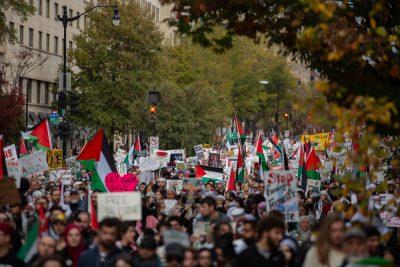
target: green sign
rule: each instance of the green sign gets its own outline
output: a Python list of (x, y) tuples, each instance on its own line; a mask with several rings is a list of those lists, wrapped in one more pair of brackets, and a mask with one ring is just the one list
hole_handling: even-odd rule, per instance
[(231, 141), (237, 141), (238, 140), (238, 136), (236, 132), (232, 132), (234, 133), (229, 133), (228, 136), (228, 140)]

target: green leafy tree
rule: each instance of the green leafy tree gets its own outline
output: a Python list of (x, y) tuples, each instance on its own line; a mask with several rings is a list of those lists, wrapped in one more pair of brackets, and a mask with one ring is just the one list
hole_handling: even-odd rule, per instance
[(22, 21), (26, 20), (28, 16), (32, 15), (35, 9), (33, 6), (28, 5), (26, 1), (6, 0), (1, 0), (0, 3), (0, 44), (1, 44), (5, 41), (7, 36), (12, 39), (16, 36), (14, 36), (15, 33), (12, 28), (9, 27), (6, 22), (6, 13), (10, 11), (19, 16)]
[(90, 13), (87, 28), (82, 34), (76, 37), (76, 48), (70, 52), (70, 59), (74, 66), (73, 83), (76, 92), (79, 98), (78, 111), (73, 118), (80, 124), (95, 128), (103, 127), (109, 136), (116, 134), (124, 134), (134, 129), (145, 129), (148, 125), (146, 95), (148, 89), (157, 82), (158, 54), (161, 44), (161, 36), (150, 15), (141, 12), (139, 6), (132, 2), (128, 4), (124, 4), (119, 7), (121, 20), (119, 26), (113, 26), (112, 21), (112, 10), (103, 9)]

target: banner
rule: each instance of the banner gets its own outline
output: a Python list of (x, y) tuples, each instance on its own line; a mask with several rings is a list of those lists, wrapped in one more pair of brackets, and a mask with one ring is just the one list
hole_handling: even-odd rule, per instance
[(197, 158), (200, 160), (205, 158), (205, 155), (201, 144), (199, 145), (194, 146), (195, 153)]
[(319, 133), (321, 134), (305, 135), (301, 135), (301, 139), (303, 143), (307, 142), (311, 141), (310, 142), (315, 144), (314, 148), (318, 151), (323, 151), (330, 143), (330, 138), (329, 133)]
[(23, 174), (27, 176), (32, 175), (42, 175), (44, 171), (45, 171), (49, 169), (47, 161), (47, 155), (46, 151), (36, 151), (31, 154), (25, 156), (19, 159), (19, 161), (21, 165)]
[(47, 153), (47, 162), (50, 169), (58, 169), (63, 167), (63, 151), (60, 149), (54, 149), (52, 150), (48, 150)]
[(141, 220), (142, 211), (141, 210), (141, 197), (140, 192), (121, 192), (117, 193), (98, 193), (97, 198), (97, 209), (98, 222), (108, 217), (116, 217), (123, 221), (134, 221)]
[(275, 171), (268, 171), (264, 172), (264, 176), (265, 190), (264, 195), (266, 199), (267, 212), (274, 210), (278, 210), (282, 212), (285, 216), (285, 221), (290, 222), (299, 222), (299, 211), (298, 202), (296, 197), (297, 187), (297, 181), (296, 176), (293, 170), (277, 170)]
[(160, 166), (160, 162), (157, 160), (153, 158), (149, 157), (142, 157), (140, 158), (139, 159), (139, 170), (142, 171), (153, 171), (158, 170)]
[(176, 149), (172, 150), (154, 150), (154, 152), (152, 155), (152, 157), (160, 162), (161, 166), (162, 167), (166, 167), (168, 163), (175, 161), (175, 160), (180, 161), (184, 161), (186, 157), (185, 154), (185, 150), (183, 149)]
[(15, 145), (13, 144), (9, 146), (3, 148), (4, 155), (5, 157), (5, 161), (13, 161), (18, 160), (18, 157)]

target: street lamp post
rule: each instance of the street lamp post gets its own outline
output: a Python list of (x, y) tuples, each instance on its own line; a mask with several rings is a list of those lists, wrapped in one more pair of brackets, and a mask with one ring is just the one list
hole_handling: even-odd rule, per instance
[[(280, 84), (281, 83), (277, 82), (277, 87), (276, 85), (277, 93), (277, 98), (275, 114), (274, 118), (275, 124), (275, 128), (276, 134), (278, 134), (279, 126), (279, 112), (280, 94)], [(270, 82), (266, 80), (262, 80), (261, 79), (260, 84), (264, 85), (264, 86), (267, 91), (267, 86)]]
[(67, 53), (66, 55), (67, 49), (67, 29), (68, 23), (79, 19), (85, 14), (95, 9), (100, 8), (113, 8), (114, 13), (112, 21), (115, 26), (118, 26), (120, 22), (120, 19), (118, 6), (114, 5), (97, 5), (92, 7), (81, 14), (75, 16), (69, 17), (68, 14), (68, 10), (66, 5), (63, 6), (63, 12), (62, 16), (58, 15), (58, 20), (62, 22), (64, 31), (63, 48), (63, 72), (62, 89), (59, 93), (59, 112), (63, 119), (61, 126), (62, 132), (61, 137), (62, 135), (62, 146), (64, 159), (66, 157), (67, 143), (67, 131), (68, 133), (67, 125), (65, 122), (65, 113), (67, 106)]

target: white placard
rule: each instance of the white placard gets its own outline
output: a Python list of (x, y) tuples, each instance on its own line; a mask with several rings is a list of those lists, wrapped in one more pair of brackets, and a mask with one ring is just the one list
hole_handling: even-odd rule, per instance
[(275, 171), (268, 171), (264, 172), (264, 176), (265, 190), (264, 194), (266, 199), (267, 212), (275, 209), (281, 211), (285, 216), (285, 222), (299, 222), (299, 211), (298, 202), (296, 197), (297, 187), (297, 180), (294, 171), (290, 170), (277, 170)]
[(7, 160), (6, 163), (7, 171), (9, 176), (14, 178), (15, 179), (16, 187), (19, 188), (20, 188), (20, 181), (22, 174), (22, 168), (20, 162), (17, 160)]
[(16, 148), (14, 144), (8, 146), (3, 148), (4, 155), (5, 159), (5, 161), (13, 161), (18, 160), (18, 158)]
[(141, 196), (140, 192), (117, 192), (112, 193), (98, 193), (97, 198), (98, 218), (98, 222), (108, 217), (114, 217), (118, 218), (123, 221), (134, 221), (141, 220), (142, 215), (141, 208)]
[(149, 145), (150, 155), (153, 155), (154, 151), (159, 149), (159, 137), (157, 136), (151, 136), (149, 139)]
[(25, 156), (20, 159), (19, 159), (22, 169), (23, 174), (28, 176), (31, 175), (42, 175), (44, 171), (48, 170), (49, 169), (47, 161), (47, 155), (46, 151), (36, 151), (31, 154)]
[(160, 166), (160, 162), (157, 160), (150, 157), (143, 157), (139, 158), (139, 170), (142, 171), (153, 171), (158, 170)]

